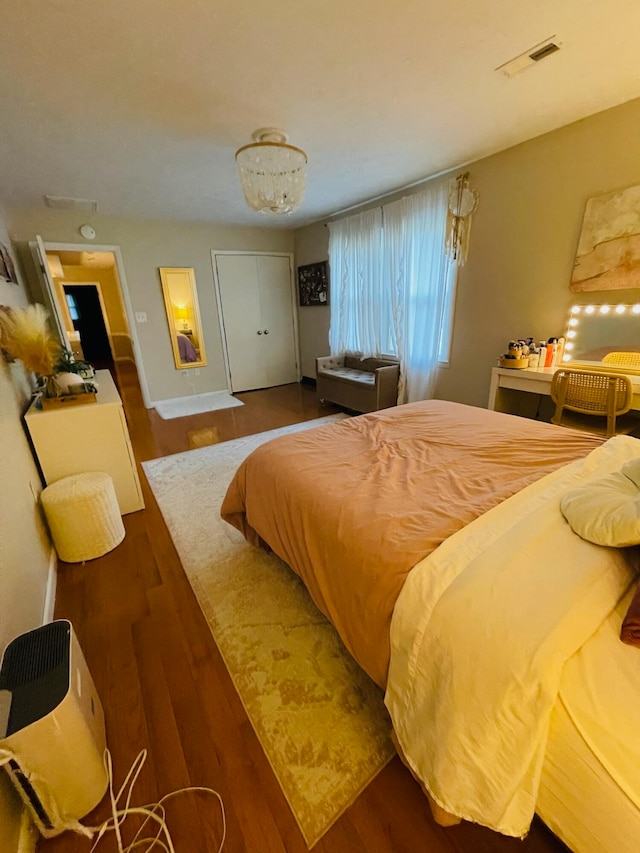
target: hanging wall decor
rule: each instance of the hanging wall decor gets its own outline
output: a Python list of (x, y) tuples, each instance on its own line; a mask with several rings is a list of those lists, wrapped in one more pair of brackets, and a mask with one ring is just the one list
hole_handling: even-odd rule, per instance
[(6, 245), (0, 244), (0, 277), (4, 278), (7, 281), (17, 284), (18, 281), (12, 257)]
[(328, 305), (329, 300), (328, 287), (328, 265), (326, 261), (316, 263), (298, 267), (299, 303), (301, 307), (320, 305)]
[(447, 227), (446, 250), (450, 258), (460, 266), (464, 265), (467, 258), (472, 215), (478, 205), (478, 193), (469, 187), (469, 172), (457, 176), (451, 183), (449, 197), (447, 219)]
[(633, 186), (623, 190), (592, 197), (587, 200), (570, 286), (571, 292), (600, 291), (634, 288), (640, 288), (640, 186)]

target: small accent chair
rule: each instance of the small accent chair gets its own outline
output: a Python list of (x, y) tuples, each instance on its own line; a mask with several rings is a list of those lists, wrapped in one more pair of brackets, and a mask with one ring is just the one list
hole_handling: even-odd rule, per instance
[(618, 433), (629, 433), (640, 427), (640, 420), (634, 415), (624, 417), (631, 407), (633, 395), (633, 387), (630, 377), (621, 373), (610, 373), (560, 368), (553, 375), (551, 386), (551, 397), (556, 406), (555, 412), (551, 420), (555, 424), (602, 434), (610, 437)]
[(321, 401), (327, 400), (357, 412), (365, 413), (396, 406), (397, 402), (400, 366), (398, 361), (390, 358), (368, 358), (362, 359), (360, 353), (348, 353), (347, 354), (316, 358), (316, 390)]
[(640, 352), (629, 352), (615, 351), (609, 353), (602, 358), (603, 365), (614, 367), (631, 368), (640, 369)]

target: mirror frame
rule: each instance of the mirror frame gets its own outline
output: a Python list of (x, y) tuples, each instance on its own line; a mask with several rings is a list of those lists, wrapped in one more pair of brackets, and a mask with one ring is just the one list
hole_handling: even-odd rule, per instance
[[(200, 316), (194, 268), (159, 268), (170, 338), (176, 369), (183, 370), (199, 367), (206, 366), (207, 362)], [(194, 362), (185, 362), (181, 360), (177, 341), (174, 308), (177, 307), (171, 298), (171, 291), (172, 279), (179, 277), (182, 284), (186, 275), (191, 299), (191, 317), (192, 327), (197, 336), (200, 359)]]
[[(565, 355), (563, 362), (564, 367), (575, 367), (579, 369), (603, 370), (603, 364), (601, 360), (594, 361), (571, 356), (577, 338), (579, 338), (579, 329), (582, 319), (581, 315), (591, 316), (591, 322), (598, 320), (599, 316), (606, 316), (620, 314), (633, 315), (638, 318), (638, 324), (640, 329), (640, 303), (616, 303), (608, 302), (586, 303), (576, 302), (570, 306), (566, 332)], [(640, 369), (628, 366), (623, 368), (610, 365), (604, 365), (607, 371), (613, 372), (640, 373)], [(609, 346), (613, 349), (618, 348), (624, 348), (624, 344), (618, 345), (614, 343)], [(568, 353), (569, 359), (565, 358)]]

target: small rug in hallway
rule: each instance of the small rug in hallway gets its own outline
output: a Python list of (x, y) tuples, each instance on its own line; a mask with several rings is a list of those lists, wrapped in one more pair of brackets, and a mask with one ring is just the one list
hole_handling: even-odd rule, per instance
[(383, 693), (357, 666), (324, 616), (316, 609), (299, 578), (275, 556), (250, 546), (237, 531), (221, 520), (218, 509), (237, 466), (256, 447), (274, 437), (334, 421), (342, 416), (332, 416), (142, 463), (144, 470), (171, 534), (184, 567), (253, 726), (309, 847), (314, 844), (394, 755), (391, 726), (383, 701)]
[(153, 406), (162, 419), (171, 419), (244, 405), (242, 401), (234, 397), (227, 391), (217, 391), (154, 402)]

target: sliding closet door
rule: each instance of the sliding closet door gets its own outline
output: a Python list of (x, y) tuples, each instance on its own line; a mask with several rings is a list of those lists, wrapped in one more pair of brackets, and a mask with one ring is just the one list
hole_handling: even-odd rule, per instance
[(213, 252), (213, 260), (218, 292), (223, 339), (225, 345), (232, 391), (236, 392), (295, 382), (299, 380), (295, 318), (291, 284), (291, 261), (289, 256), (251, 254), (222, 254)]

